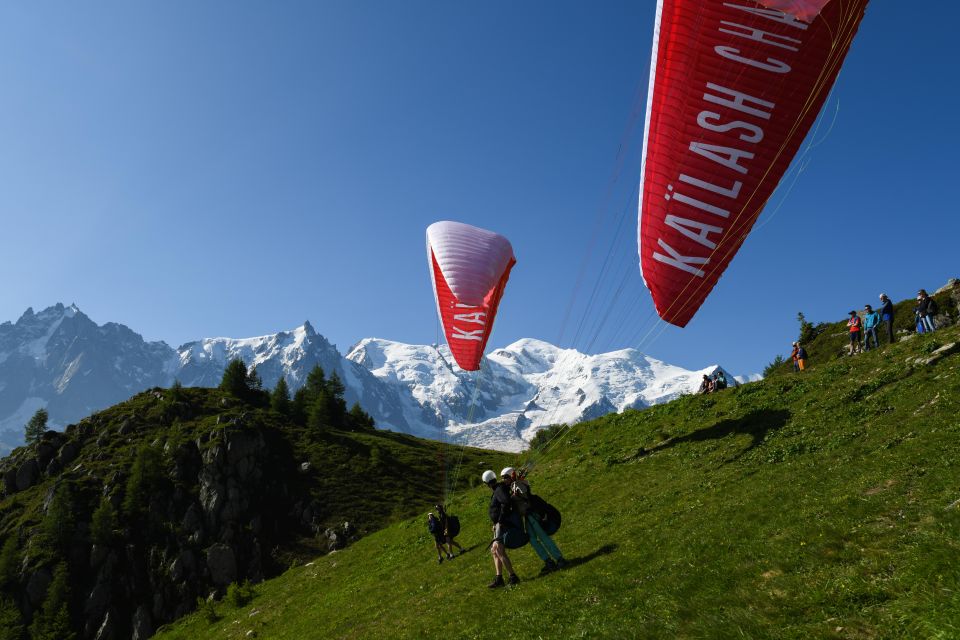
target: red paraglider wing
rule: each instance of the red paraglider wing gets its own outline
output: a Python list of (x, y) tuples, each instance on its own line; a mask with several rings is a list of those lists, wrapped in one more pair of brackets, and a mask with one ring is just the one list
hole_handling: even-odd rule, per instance
[(503, 236), (465, 224), (445, 221), (433, 224), (427, 229), (427, 247), (438, 311), (448, 345), (455, 360), (462, 369), (470, 371), (478, 370), (510, 272), (516, 261), (509, 243)]
[(641, 271), (661, 318), (684, 327), (700, 307), (749, 232), (815, 120), (835, 80), (865, 10), (868, 0), (738, 0), (660, 0), (655, 31), (643, 156), (638, 241)]

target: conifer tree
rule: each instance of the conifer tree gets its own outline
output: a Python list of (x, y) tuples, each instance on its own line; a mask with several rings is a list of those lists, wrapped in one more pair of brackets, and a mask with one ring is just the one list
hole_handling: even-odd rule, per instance
[(158, 486), (162, 477), (162, 461), (160, 451), (152, 446), (144, 446), (139, 449), (126, 484), (126, 490), (123, 502), (123, 510), (126, 516), (133, 520), (143, 515), (147, 510), (150, 497)]
[(247, 375), (247, 387), (253, 391), (261, 391), (263, 388), (262, 378), (258, 374), (255, 364), (250, 369)]
[(184, 399), (183, 386), (179, 379), (175, 379), (173, 383), (170, 388), (168, 396), (172, 402), (179, 402)]
[(345, 425), (347, 409), (346, 404), (344, 399), (345, 387), (337, 373), (333, 372), (327, 382), (328, 410), (332, 425), (338, 428), (343, 428)]
[(248, 373), (247, 368), (241, 358), (236, 358), (229, 363), (225, 369), (219, 388), (223, 391), (228, 393), (239, 399), (246, 400), (250, 395), (250, 388), (248, 382)]
[(24, 630), (19, 610), (13, 600), (5, 597), (0, 597), (0, 640), (22, 640)]
[(353, 430), (359, 431), (375, 429), (375, 423), (373, 418), (362, 409), (359, 403), (354, 403), (349, 412), (349, 421)]
[(330, 410), (331, 406), (331, 398), (325, 389), (314, 399), (310, 406), (307, 418), (307, 427), (312, 430), (321, 431), (329, 429), (333, 426), (333, 416)]
[(31, 640), (75, 640), (76, 634), (71, 630), (69, 608), (69, 579), (66, 562), (61, 562), (56, 568), (44, 602), (39, 614), (35, 616), (30, 628)]
[(291, 412), (291, 405), (288, 385), (283, 375), (281, 375), (271, 395), (271, 408), (282, 415), (289, 416)]
[(58, 552), (62, 557), (66, 557), (73, 541), (76, 529), (76, 518), (74, 512), (74, 500), (72, 486), (69, 481), (63, 481), (57, 486), (52, 500), (43, 521), (43, 532), (49, 542)]
[(8, 589), (15, 584), (18, 578), (20, 564), (20, 560), (16, 535), (10, 534), (0, 549), (0, 590)]
[(43, 434), (47, 430), (48, 412), (42, 408), (37, 410), (25, 426), (24, 430), (25, 440), (28, 445), (34, 445), (39, 442)]
[(309, 373), (303, 388), (306, 390), (307, 398), (308, 402), (312, 402), (323, 392), (327, 390), (327, 383), (324, 371), (320, 365), (316, 365)]
[(103, 546), (109, 546), (113, 541), (115, 537), (115, 531), (118, 526), (117, 517), (117, 513), (112, 503), (107, 497), (103, 497), (99, 505), (92, 515), (90, 530), (91, 541), (95, 544)]
[(307, 417), (309, 410), (308, 392), (305, 386), (296, 391), (290, 406), (290, 416), (292, 421), (298, 425), (305, 426), (307, 422)]

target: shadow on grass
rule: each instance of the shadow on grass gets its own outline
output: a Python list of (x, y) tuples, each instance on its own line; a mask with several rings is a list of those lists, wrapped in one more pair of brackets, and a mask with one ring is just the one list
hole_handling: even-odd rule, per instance
[[(601, 556), (610, 554), (616, 551), (619, 546), (616, 544), (606, 544), (587, 555), (574, 558), (567, 558), (567, 566), (561, 571), (567, 571), (573, 569)], [(542, 574), (522, 579), (528, 582), (547, 577), (551, 574)]]
[(778, 430), (784, 426), (791, 417), (791, 412), (780, 409), (763, 409), (753, 411), (740, 418), (723, 420), (711, 426), (703, 428), (682, 436), (670, 438), (659, 444), (649, 448), (641, 448), (632, 456), (619, 462), (627, 462), (686, 443), (701, 442), (721, 439), (731, 435), (750, 435), (752, 439), (749, 445), (734, 458), (753, 449), (762, 443), (769, 432)]

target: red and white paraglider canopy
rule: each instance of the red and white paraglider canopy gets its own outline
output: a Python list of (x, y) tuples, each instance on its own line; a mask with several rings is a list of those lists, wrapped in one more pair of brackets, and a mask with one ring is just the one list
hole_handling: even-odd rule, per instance
[(836, 78), (866, 8), (867, 0), (659, 0), (651, 66), (642, 167), (638, 243), (641, 270), (661, 318), (684, 327), (703, 303), (754, 224), (814, 122)]
[(498, 307), (512, 267), (516, 262), (510, 242), (499, 234), (466, 224), (449, 221), (442, 221), (430, 225), (426, 232), (428, 260), (439, 314), (446, 338), (454, 359), (462, 369), (472, 371), (479, 369), (482, 356), (492, 328)]

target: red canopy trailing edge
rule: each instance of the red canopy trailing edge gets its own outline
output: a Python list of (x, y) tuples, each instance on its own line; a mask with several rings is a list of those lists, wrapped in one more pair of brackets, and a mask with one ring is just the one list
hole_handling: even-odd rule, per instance
[(638, 241), (641, 271), (662, 319), (684, 327), (700, 307), (749, 232), (815, 120), (835, 80), (864, 13), (868, 0), (659, 0), (655, 29), (643, 153)]
[(496, 233), (458, 222), (442, 221), (429, 226), (426, 233), (429, 265), (439, 314), (447, 341), (454, 359), (462, 369), (472, 371), (478, 370), (511, 269), (516, 262), (510, 242), (504, 237)]

